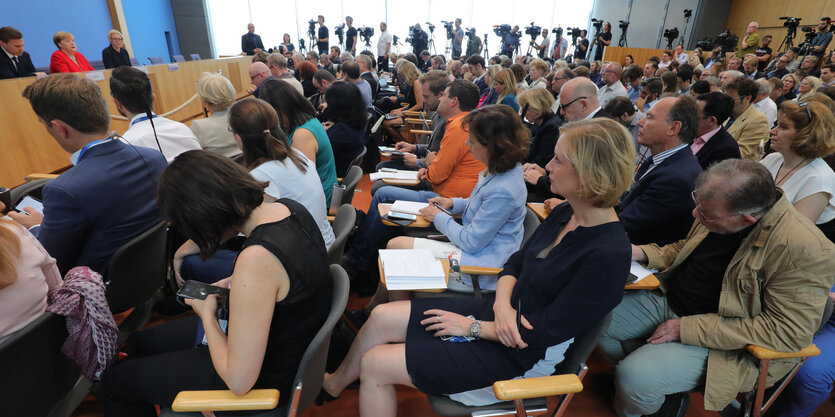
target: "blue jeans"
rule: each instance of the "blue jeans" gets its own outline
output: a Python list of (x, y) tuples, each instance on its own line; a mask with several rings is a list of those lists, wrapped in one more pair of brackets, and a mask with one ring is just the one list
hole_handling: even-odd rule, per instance
[(201, 261), (199, 255), (190, 255), (185, 257), (181, 266), (181, 274), (184, 280), (193, 280), (211, 284), (232, 275), (236, 258), (239, 252), (230, 250), (221, 249), (205, 261)]
[(374, 195), (364, 221), (349, 250), (346, 254), (347, 260), (354, 266), (362, 270), (366, 270), (375, 257), (386, 226), (382, 224), (377, 207), (381, 203), (392, 203), (397, 200), (427, 202), (432, 198), (440, 195), (430, 191), (418, 191), (392, 186), (385, 186), (378, 189)]

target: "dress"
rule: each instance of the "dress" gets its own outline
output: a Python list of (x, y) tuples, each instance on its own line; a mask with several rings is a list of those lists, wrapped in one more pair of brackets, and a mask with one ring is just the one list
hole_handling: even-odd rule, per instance
[[(264, 247), (278, 258), (289, 276), (290, 288), (285, 299), (275, 304), (264, 359), (259, 376), (253, 388), (276, 388), (285, 393), (290, 393), (293, 379), (305, 350), (327, 317), (332, 299), (332, 281), (327, 263), (324, 243), (314, 221), (304, 207), (292, 200), (282, 199), (278, 201), (290, 210), (291, 215), (282, 220), (257, 226), (244, 243), (244, 248), (256, 245)], [(123, 361), (106, 372), (97, 396), (102, 403), (107, 416), (146, 416), (152, 404), (169, 405), (180, 390), (227, 389), (215, 371), (207, 347), (202, 345), (196, 347), (193, 327), (197, 317), (190, 317), (153, 327), (137, 334), (135, 359)], [(280, 405), (287, 403), (292, 395), (281, 395)], [(230, 314), (236, 314), (233, 305)]]
[(545, 356), (546, 349), (575, 337), (600, 320), (622, 300), (623, 284), (629, 270), (631, 246), (621, 223), (611, 222), (588, 228), (580, 227), (566, 234), (558, 245), (547, 251), (574, 210), (565, 202), (553, 210), (521, 250), (511, 256), (500, 275), (511, 275), (518, 278), (511, 299), (512, 306), (522, 299), (522, 312), (535, 330), (521, 329), (521, 337), (530, 346), (521, 350), (508, 348), (497, 342), (480, 339), (469, 343), (449, 343), (434, 337), (420, 325), (425, 309), (438, 308), (488, 321), (493, 320), (493, 299), (442, 298), (412, 299), (406, 342), (406, 364), (412, 383), (423, 392), (434, 395), (451, 394), (489, 386), (494, 382), (522, 375)]
[(326, 199), (326, 205), (330, 205), (331, 198), (333, 191), (333, 185), (337, 183), (337, 178), (333, 150), (327, 132), (317, 118), (312, 118), (292, 132), (288, 136), (288, 143), (292, 145), (295, 131), (299, 129), (305, 129), (311, 132), (317, 140), (318, 145), (318, 149), (315, 155), (316, 169), (318, 173)]

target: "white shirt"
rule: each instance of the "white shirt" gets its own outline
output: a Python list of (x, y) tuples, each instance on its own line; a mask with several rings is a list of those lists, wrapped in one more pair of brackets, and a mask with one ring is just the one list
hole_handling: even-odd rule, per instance
[(129, 128), (123, 135), (124, 139), (132, 145), (145, 147), (162, 151), (168, 163), (171, 163), (176, 156), (189, 150), (200, 150), (201, 146), (190, 128), (184, 124), (157, 115), (153, 120), (154, 126), (159, 143), (159, 148), (150, 123), (145, 114), (138, 114), (131, 119)]
[[(551, 42), (550, 35), (545, 37), (542, 41), (538, 43), (541, 46), (545, 45), (545, 57), (549, 57), (550, 47)], [(539, 55), (538, 51), (536, 55)]]
[(754, 107), (762, 112), (767, 118), (769, 122), (769, 127), (773, 127), (777, 119), (777, 107), (775, 102), (769, 97), (764, 97), (766, 98), (758, 102), (754, 103)]
[(599, 88), (598, 93), (598, 97), (599, 105), (605, 108), (610, 101), (616, 97), (628, 97), (627, 91), (623, 85), (620, 81), (616, 81), (615, 83), (610, 86), (605, 85)]
[(568, 44), (567, 40), (562, 37), (555, 41), (550, 49), (550, 56), (555, 59), (560, 59), (564, 58), (567, 50)]
[(389, 31), (385, 31), (380, 34), (377, 45), (378, 53), (376, 54), (380, 57), (386, 55), (387, 44), (392, 43), (392, 36)]
[[(779, 186), (783, 191), (787, 200), (793, 204), (806, 197), (822, 192), (828, 195), (828, 203), (820, 217), (816, 220), (814, 224), (823, 224), (835, 218), (835, 172), (820, 158), (816, 158), (806, 165), (797, 170)], [(759, 162), (766, 167), (776, 179), (776, 175), (784, 161), (783, 156), (776, 152), (768, 155)]]

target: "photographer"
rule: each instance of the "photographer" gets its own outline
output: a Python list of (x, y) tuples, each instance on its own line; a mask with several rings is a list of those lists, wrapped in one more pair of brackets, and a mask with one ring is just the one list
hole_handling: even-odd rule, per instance
[(476, 34), (476, 28), (471, 28), (468, 35), (469, 37), (468, 44), (466, 52), (466, 56), (469, 57), (473, 55), (480, 55), (482, 51), (482, 41)]
[(538, 50), (538, 54), (540, 58), (544, 59), (544, 58), (548, 57), (548, 52), (550, 44), (550, 38), (548, 35), (548, 29), (542, 29), (541, 36), (542, 34), (542, 41), (538, 44), (534, 39), (533, 43), (534, 47)]
[(511, 57), (518, 46), (520, 36), (518, 35), (519, 26), (515, 25), (510, 32), (506, 33), (502, 38), (502, 48), (501, 54), (506, 56)]
[(452, 45), (452, 59), (459, 59), (461, 55), (462, 51), (462, 43), (464, 36), (464, 32), (461, 26), (462, 20), (459, 18), (455, 18), (455, 28), (453, 32)]
[(577, 59), (581, 60), (586, 59), (586, 55), (588, 51), (589, 46), (589, 42), (586, 38), (587, 34), (587, 30), (584, 29), (580, 31), (580, 35), (576, 42), (575, 49), (575, 63)]
[(329, 48), (329, 33), (328, 28), (324, 25), (325, 19), (323, 15), (318, 15), (318, 22), (319, 26), (317, 35), (315, 38), (317, 45), (318, 53), (321, 55), (327, 55)]
[(413, 53), (418, 57), (422, 52), (428, 48), (428, 34), (422, 30), (420, 25), (421, 24), (417, 23), (412, 27), (410, 29), (412, 40), (411, 44), (413, 49)]
[(345, 18), (347, 28), (345, 42), (345, 49), (353, 55), (356, 56), (356, 48), (358, 36), (357, 29), (353, 27), (353, 19), (350, 15)]
[(599, 34), (596, 41), (597, 43), (597, 47), (595, 51), (595, 56), (594, 60), (598, 61), (602, 60), (604, 48), (610, 45), (612, 37), (611, 28), (611, 23), (607, 21), (603, 24), (603, 33)]
[(815, 56), (820, 60), (821, 60), (826, 49), (833, 38), (833, 34), (831, 28), (831, 19), (828, 17), (822, 17), (818, 29), (818, 33), (813, 39), (811, 43), (811, 54)]
[(380, 22), (380, 36), (378, 40), (377, 47), (378, 66), (381, 71), (385, 72), (389, 72), (389, 55), (392, 42), (392, 35), (387, 30), (387, 22)]

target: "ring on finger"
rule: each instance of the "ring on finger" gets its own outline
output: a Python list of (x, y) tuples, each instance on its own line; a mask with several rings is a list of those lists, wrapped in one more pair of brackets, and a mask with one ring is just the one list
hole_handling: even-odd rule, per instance
[(441, 320), (440, 316), (436, 316), (438, 324), (439, 322), (440, 324)]

